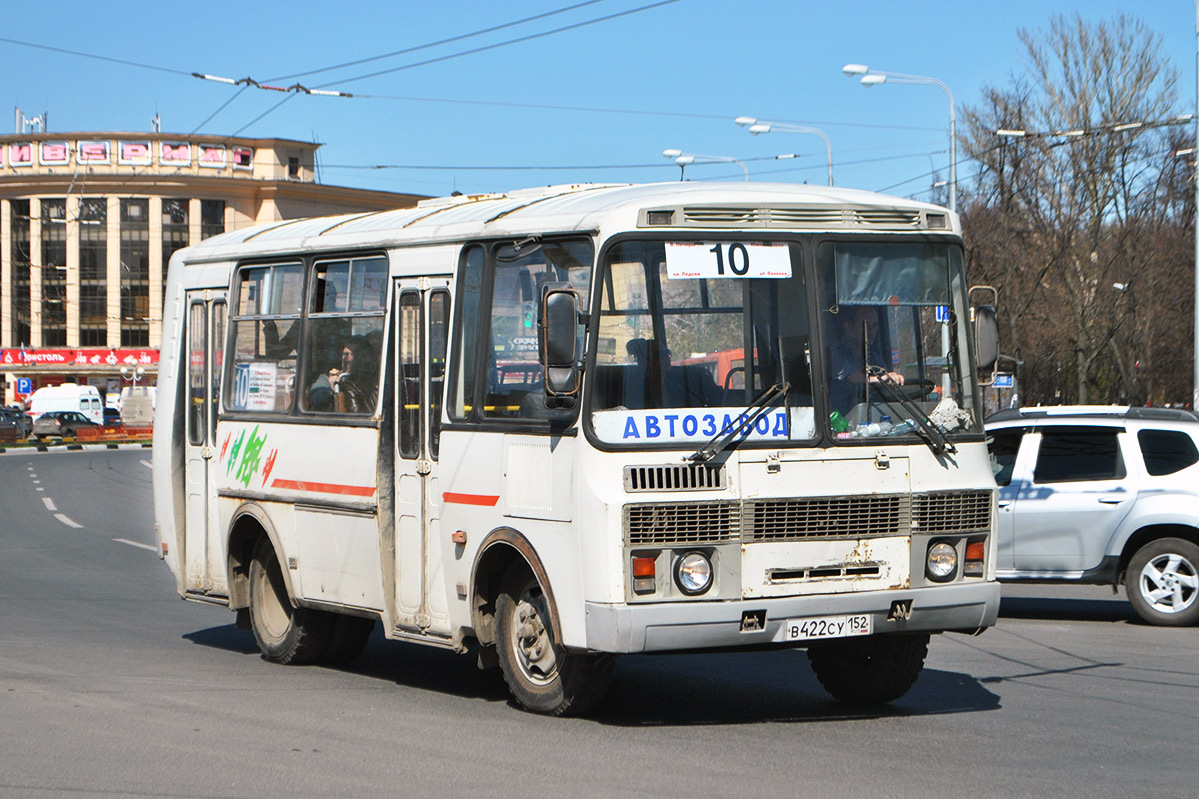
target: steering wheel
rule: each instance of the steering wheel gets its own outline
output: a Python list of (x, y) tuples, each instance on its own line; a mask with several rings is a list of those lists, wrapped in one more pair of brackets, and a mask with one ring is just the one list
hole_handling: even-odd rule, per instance
[(903, 385), (893, 385), (886, 383), (879, 383), (875, 384), (882, 393), (905, 398), (911, 400), (921, 400), (934, 391), (937, 386), (936, 381), (920, 378), (906, 379)]

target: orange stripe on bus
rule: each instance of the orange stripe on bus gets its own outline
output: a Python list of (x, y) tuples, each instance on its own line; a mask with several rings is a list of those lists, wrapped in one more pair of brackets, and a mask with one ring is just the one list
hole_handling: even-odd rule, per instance
[(357, 486), (277, 479), (272, 483), (272, 487), (276, 488), (303, 491), (367, 497), (372, 496), (375, 492), (375, 488), (371, 486)]
[(500, 496), (467, 494), (463, 493), (447, 492), (443, 492), (443, 502), (446, 503), (471, 505), (491, 507), (495, 506), (498, 502)]

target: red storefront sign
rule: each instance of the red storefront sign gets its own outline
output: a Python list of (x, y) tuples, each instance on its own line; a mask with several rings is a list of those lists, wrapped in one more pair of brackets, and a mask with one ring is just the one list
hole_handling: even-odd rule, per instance
[(62, 349), (32, 348), (5, 348), (0, 351), (0, 366), (9, 368), (34, 367), (109, 367), (157, 365), (160, 353), (154, 349), (118, 349), (96, 348)]

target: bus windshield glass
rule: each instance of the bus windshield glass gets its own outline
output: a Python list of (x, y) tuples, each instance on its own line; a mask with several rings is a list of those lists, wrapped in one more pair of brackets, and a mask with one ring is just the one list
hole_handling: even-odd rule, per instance
[(784, 381), (789, 387), (740, 437), (752, 440), (809, 440), (817, 434), (808, 356), (810, 344), (809, 303), (798, 247), (782, 242), (688, 242), (628, 241), (611, 248), (604, 264), (591, 394), (591, 424), (600, 441), (634, 444), (702, 443), (735, 424), (739, 416), (768, 388)]
[(832, 434), (840, 441), (918, 433), (934, 424), (933, 434), (976, 433), (981, 429), (973, 378), (968, 308), (959, 247), (941, 243), (849, 242), (822, 245), (818, 260), (821, 332), (826, 354), (825, 388)]
[(822, 243), (817, 249), (814, 286), (805, 271), (799, 243), (705, 240), (689, 242), (625, 241), (609, 249), (597, 286), (601, 294), (590, 384), (590, 423), (599, 441), (635, 445), (702, 444), (737, 425), (742, 413), (770, 387), (785, 383), (787, 388), (736, 439), (754, 442), (784, 441), (813, 444), (824, 437), (844, 444), (859, 439), (922, 435), (932, 423), (934, 435), (979, 431), (960, 250), (950, 244), (894, 241)]

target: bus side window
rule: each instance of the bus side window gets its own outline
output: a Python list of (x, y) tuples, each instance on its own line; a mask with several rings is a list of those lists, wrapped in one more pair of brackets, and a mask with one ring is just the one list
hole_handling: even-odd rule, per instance
[(236, 295), (232, 325), (233, 348), (231, 353), (233, 370), (226, 407), (234, 411), (286, 413), (291, 409), (297, 365), (297, 348), (302, 300), (303, 267), (297, 263), (242, 267), (233, 281)]
[(450, 315), (450, 296), (447, 290), (436, 290), (430, 295), (429, 308), (429, 355), (430, 389), (429, 407), (430, 423), (429, 446), (430, 456), (436, 461), (439, 451), (439, 439), (441, 427), (442, 399), (444, 390), (446, 366), (447, 337)]

